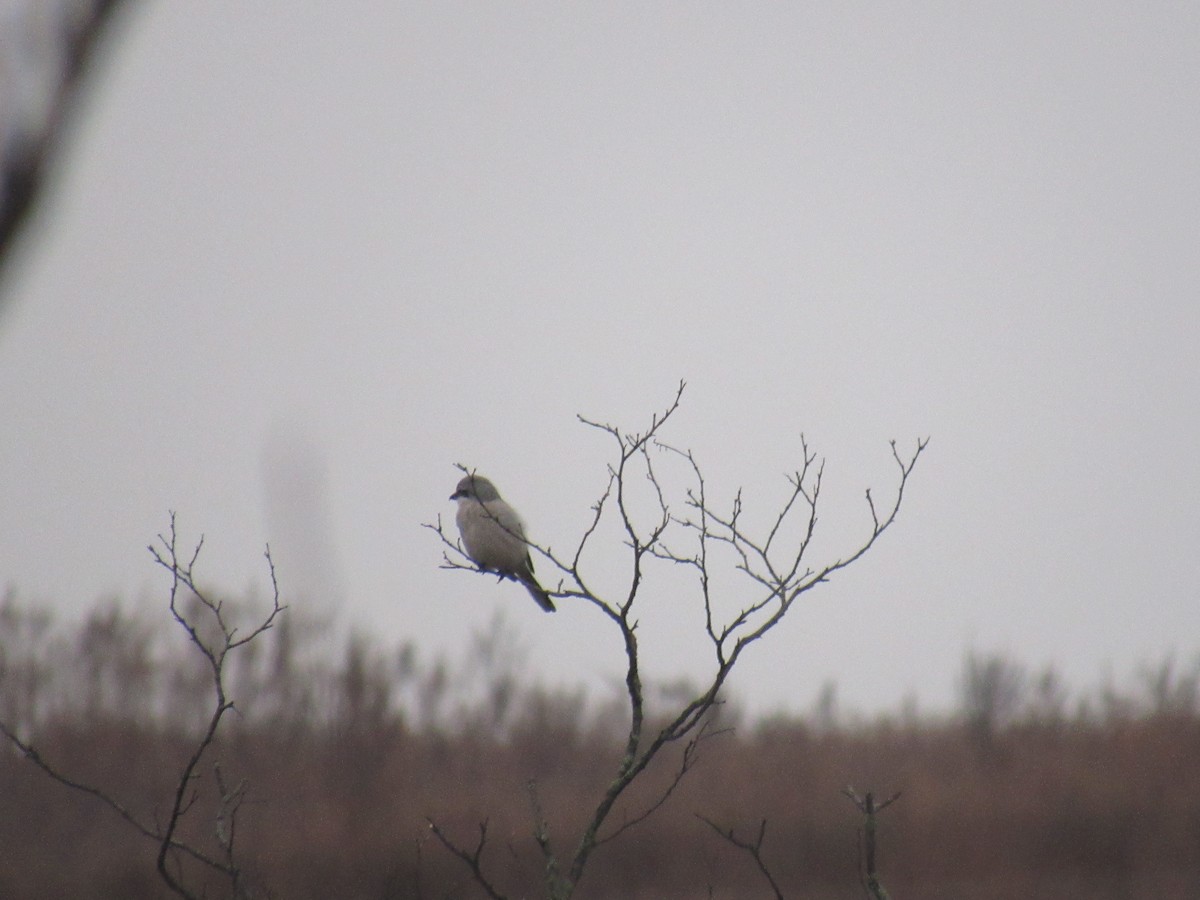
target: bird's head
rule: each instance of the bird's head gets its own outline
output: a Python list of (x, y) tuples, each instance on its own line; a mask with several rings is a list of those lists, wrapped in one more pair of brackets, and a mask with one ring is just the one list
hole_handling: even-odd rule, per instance
[(455, 500), (470, 498), (482, 503), (499, 499), (500, 495), (491, 481), (482, 476), (471, 474), (464, 477), (458, 482), (455, 492), (449, 498)]

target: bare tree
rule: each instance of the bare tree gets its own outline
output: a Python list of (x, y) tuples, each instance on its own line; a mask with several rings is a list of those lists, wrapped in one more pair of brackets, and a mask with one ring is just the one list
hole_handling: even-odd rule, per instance
[(214, 847), (207, 850), (179, 838), (181, 827), (200, 797), (201, 765), (213, 754), (216, 737), (226, 715), (235, 709), (226, 684), (229, 657), (271, 629), (284, 609), (269, 548), (265, 551), (272, 587), (270, 607), (259, 621), (244, 631), (234, 624), (222, 601), (211, 599), (195, 582), (194, 570), (204, 542), (202, 537), (189, 557), (179, 555), (174, 512), (166, 535), (159, 535), (159, 544), (148, 547), (156, 564), (170, 572), (169, 609), (173, 619), (203, 659), (211, 679), (210, 712), (195, 743), (181, 767), (163, 820), (147, 821), (102, 788), (78, 781), (46, 758), (28, 738), (21, 737), (14, 728), (0, 721), (0, 733), (53, 780), (97, 799), (144, 836), (159, 845), (156, 863), (159, 875), (175, 895), (193, 900), (207, 893), (189, 887), (186, 867), (198, 865), (228, 882), (231, 897), (241, 898), (253, 896), (236, 854), (237, 816), (245, 795), (245, 783), (229, 784), (218, 760), (213, 762), (209, 801), (216, 808), (212, 828)]
[[(680, 406), (685, 385), (681, 382), (672, 402), (641, 432), (626, 433), (615, 426), (578, 417), (583, 424), (608, 436), (615, 446), (616, 461), (609, 466), (607, 485), (592, 509), (591, 519), (569, 557), (557, 555), (548, 547), (530, 542), (531, 551), (549, 563), (561, 579), (551, 596), (581, 600), (593, 606), (620, 634), (624, 648), (628, 730), (609, 785), (600, 795), (582, 832), (565, 846), (543, 818), (533, 784), (534, 837), (544, 859), (546, 896), (552, 900), (567, 900), (577, 887), (595, 850), (639, 824), (660, 808), (693, 765), (699, 746), (716, 731), (709, 725), (724, 686), (742, 656), (781, 622), (801, 596), (862, 557), (896, 519), (910, 474), (928, 441), (920, 439), (911, 454), (904, 456), (891, 444), (898, 480), (892, 501), (879, 505), (869, 488), (865, 494), (871, 522), (867, 535), (845, 555), (826, 563), (810, 564), (807, 554), (815, 531), (824, 467), (801, 436), (802, 462), (790, 475), (781, 507), (761, 534), (745, 523), (740, 490), (726, 511), (710, 500), (701, 467), (693, 453), (665, 442), (661, 434)], [(648, 728), (636, 612), (655, 564), (687, 568), (695, 579), (712, 665), (705, 684), (661, 723)], [(619, 597), (604, 597), (594, 590), (583, 557), (606, 517), (616, 517), (630, 559), (630, 577)], [(661, 753), (672, 745), (682, 747), (680, 765), (666, 787), (642, 811), (626, 814), (618, 825), (608, 825), (615, 804)], [(437, 840), (467, 865), (474, 879), (491, 898), (504, 898), (482, 862), (488, 835), (485, 821), (473, 846), (461, 846), (432, 818), (429, 827)], [(729, 556), (732, 552), (732, 567), (744, 577), (735, 613), (721, 614), (729, 605), (714, 581)], [(431, 527), (445, 544), (443, 568), (478, 571), (457, 540), (448, 535), (440, 518)], [(665, 473), (659, 474), (663, 464), (676, 464), (690, 484), (681, 499), (668, 498)], [(635, 511), (648, 505), (650, 514)]]

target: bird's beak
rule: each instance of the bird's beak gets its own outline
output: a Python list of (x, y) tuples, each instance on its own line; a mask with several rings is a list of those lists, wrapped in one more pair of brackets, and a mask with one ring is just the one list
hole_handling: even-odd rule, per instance
[(455, 492), (454, 494), (450, 495), (449, 499), (454, 500), (458, 499), (461, 495), (459, 492)]

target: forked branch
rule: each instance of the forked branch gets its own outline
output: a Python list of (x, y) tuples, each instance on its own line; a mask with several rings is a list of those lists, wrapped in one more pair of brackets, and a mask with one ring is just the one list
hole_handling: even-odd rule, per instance
[(768, 882), (772, 890), (776, 900), (784, 900), (784, 896), (778, 884), (762, 856), (762, 847), (765, 837), (767, 823), (766, 819), (761, 820), (756, 837), (752, 840), (748, 840), (738, 837), (732, 827), (723, 827), (702, 815), (697, 814), (697, 818), (704, 822), (717, 834), (723, 839), (735, 847), (745, 852), (750, 856), (758, 870)]
[(487, 894), (493, 900), (506, 900), (505, 896), (496, 889), (483, 872), (482, 861), (483, 853), (487, 843), (488, 824), (487, 819), (480, 823), (478, 840), (473, 848), (469, 850), (457, 844), (431, 819), (427, 819), (429, 830), (446, 850), (459, 859), (469, 868), (475, 881)]
[(882, 884), (877, 870), (876, 857), (877, 814), (888, 807), (900, 797), (899, 791), (880, 803), (876, 803), (873, 793), (868, 791), (864, 796), (859, 797), (852, 787), (848, 786), (841, 792), (850, 799), (863, 815), (863, 825), (861, 831), (861, 865), (860, 876), (864, 889), (873, 900), (889, 900), (889, 896)]

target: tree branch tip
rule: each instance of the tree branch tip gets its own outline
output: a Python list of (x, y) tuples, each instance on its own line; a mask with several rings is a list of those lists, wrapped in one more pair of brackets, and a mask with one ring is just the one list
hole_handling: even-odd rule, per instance
[(901, 797), (903, 791), (898, 791), (886, 800), (876, 806), (876, 810), (879, 811), (890, 805)]

